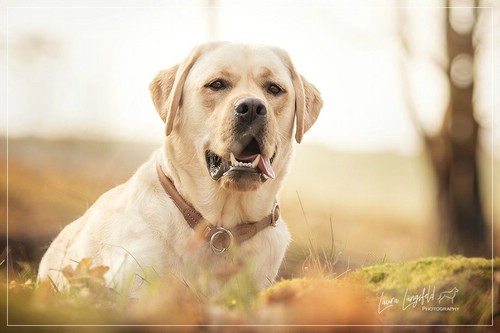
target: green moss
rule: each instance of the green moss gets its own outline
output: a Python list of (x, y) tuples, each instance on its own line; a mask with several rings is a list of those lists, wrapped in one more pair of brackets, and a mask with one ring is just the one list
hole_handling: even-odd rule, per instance
[(492, 269), (496, 271), (500, 269), (500, 258), (493, 260), (489, 260), (482, 258), (467, 258), (459, 256), (452, 257), (431, 257), (403, 263), (396, 263), (378, 265), (362, 268), (352, 273), (351, 276), (366, 281), (371, 289), (375, 291), (382, 290), (405, 287), (410, 288), (416, 288), (420, 287), (424, 284), (440, 284), (444, 282), (451, 283), (462, 281), (466, 278), (474, 276), (483, 280), (491, 282), (491, 275)]
[[(361, 268), (353, 272), (350, 277), (363, 283), (381, 300), (397, 299), (399, 303), (388, 307), (386, 312), (384, 304), (377, 310), (381, 313), (385, 311), (387, 321), (396, 324), (427, 324), (464, 325), (491, 324), (492, 316), (498, 310), (492, 307), (492, 300), (498, 297), (492, 289), (492, 285), (497, 283), (494, 278), (494, 272), (500, 271), (500, 258), (492, 260), (481, 258), (467, 258), (460, 256), (450, 257), (432, 257), (401, 263), (393, 263)], [(446, 307), (453, 308), (453, 310), (427, 310)], [(413, 306), (410, 300), (412, 296), (417, 300)], [(453, 300), (442, 295), (454, 295)], [(456, 294), (448, 293), (456, 288)], [(498, 289), (498, 285), (493, 288)]]
[(378, 272), (374, 274), (373, 274), (370, 279), (370, 282), (374, 283), (378, 283), (382, 281), (386, 278), (387, 274), (384, 272)]

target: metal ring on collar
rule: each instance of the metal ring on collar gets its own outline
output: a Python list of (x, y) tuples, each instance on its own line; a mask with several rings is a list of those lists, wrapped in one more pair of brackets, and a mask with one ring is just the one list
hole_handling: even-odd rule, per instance
[[(234, 240), (234, 237), (232, 233), (228, 230), (222, 227), (218, 227), (216, 232), (211, 236), (209, 243), (211, 248), (214, 253), (219, 254), (223, 253), (224, 252), (229, 249), (232, 245)], [(214, 243), (217, 239), (219, 237), (224, 234), (227, 234), (229, 239), (229, 244), (226, 246), (221, 247), (223, 248), (218, 248)]]

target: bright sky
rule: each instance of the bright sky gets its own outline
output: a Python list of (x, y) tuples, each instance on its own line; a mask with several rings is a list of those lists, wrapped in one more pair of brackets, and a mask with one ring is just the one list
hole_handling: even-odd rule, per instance
[[(411, 62), (402, 62), (399, 18), (401, 1), (342, 1), (238, 1), (230, 0), (164, 1), (2, 1), (1, 32), (8, 42), (8, 59), (5, 44), (1, 45), (2, 73), (8, 72), (8, 81), (2, 76), (0, 97), (9, 119), (0, 125), (0, 134), (21, 135), (90, 137), (161, 142), (163, 126), (150, 100), (148, 84), (158, 71), (181, 61), (194, 45), (213, 39), (276, 45), (285, 48), (290, 54), (300, 72), (322, 92), (325, 105), (319, 120), (305, 138), (305, 142), (319, 142), (338, 149), (371, 150), (393, 150), (410, 154), (418, 149), (419, 142), (408, 114), (406, 101), (402, 92), (401, 68), (406, 68), (412, 88), (411, 95), (422, 121), (430, 130), (436, 129), (446, 102), (446, 79), (435, 63), (443, 57), (443, 8), (435, 8), (436, 1), (408, 2), (412, 8), (406, 8), (406, 30), (415, 56)], [(492, 25), (498, 29), (500, 19), (491, 14), (493, 9), (486, 9), (485, 28), (487, 32), (479, 58), (482, 65), (478, 70), (478, 116), (486, 127), (499, 129), (498, 115), (492, 111), (500, 106), (499, 94), (493, 95), (493, 78), (498, 81), (500, 64), (491, 52), (500, 45), (499, 35), (492, 35)], [(500, 135), (496, 129), (493, 139), (495, 149), (500, 149)], [(491, 131), (485, 131), (485, 143), (492, 144)], [(32, 46), (41, 40), (45, 41), (39, 49)]]

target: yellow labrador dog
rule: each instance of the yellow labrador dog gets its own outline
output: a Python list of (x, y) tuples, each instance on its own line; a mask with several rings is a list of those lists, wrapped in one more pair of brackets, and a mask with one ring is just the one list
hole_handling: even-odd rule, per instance
[(125, 183), (102, 195), (82, 217), (65, 227), (53, 242), (40, 263), (39, 280), (50, 279), (60, 288), (68, 285), (61, 269), (74, 265), (84, 258), (91, 258), (93, 264), (110, 267), (105, 276), (108, 285), (122, 292), (131, 293), (154, 278), (173, 274), (193, 286), (201, 279), (210, 280), (210, 289), (216, 292), (236, 265), (244, 261), (256, 286), (263, 289), (274, 281), (290, 240), (290, 234), (280, 215), (277, 197), (290, 164), (294, 139), (299, 142), (318, 117), (322, 104), (319, 92), (297, 72), (286, 52), (274, 47), (217, 42), (200, 45), (180, 64), (159, 73), (150, 85), (153, 102), (166, 127), (166, 138), (162, 147)]

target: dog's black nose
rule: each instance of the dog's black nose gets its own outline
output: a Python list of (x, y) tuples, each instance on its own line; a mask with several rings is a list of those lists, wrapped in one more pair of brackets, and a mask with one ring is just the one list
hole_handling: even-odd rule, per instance
[(235, 107), (235, 115), (238, 119), (247, 123), (252, 123), (258, 119), (264, 120), (267, 116), (267, 109), (265, 103), (261, 99), (255, 98), (242, 98), (236, 102)]

